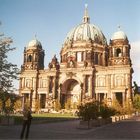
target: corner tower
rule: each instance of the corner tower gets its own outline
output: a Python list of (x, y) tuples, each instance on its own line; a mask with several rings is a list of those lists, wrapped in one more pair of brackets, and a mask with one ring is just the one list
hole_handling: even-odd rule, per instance
[(23, 97), (23, 105), (25, 104), (29, 104), (31, 108), (35, 108), (35, 104), (36, 100), (38, 97), (38, 88), (39, 76), (40, 70), (44, 70), (44, 51), (40, 42), (36, 39), (32, 40), (31, 40), (27, 45), (24, 50), (24, 58), (23, 65), (21, 66), (20, 83), (20, 88), (19, 86), (20, 91), (20, 95), (24, 96)]
[(25, 48), (24, 51), (24, 61), (22, 67), (23, 72), (25, 70), (43, 70), (44, 68), (44, 49), (43, 51), (42, 46), (40, 42), (36, 39), (32, 40), (31, 40)]
[(120, 30), (120, 27), (119, 27), (117, 32), (114, 33), (110, 41), (109, 50), (109, 66), (120, 65), (130, 65), (131, 67), (130, 52), (130, 45), (128, 39), (126, 35), (123, 31)]

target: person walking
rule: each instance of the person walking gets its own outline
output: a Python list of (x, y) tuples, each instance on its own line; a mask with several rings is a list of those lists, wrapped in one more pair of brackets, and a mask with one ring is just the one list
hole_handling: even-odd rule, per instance
[(24, 107), (23, 112), (23, 124), (21, 133), (20, 138), (21, 139), (23, 139), (25, 131), (26, 128), (26, 131), (25, 138), (28, 139), (30, 127), (32, 118), (31, 111), (30, 107)]

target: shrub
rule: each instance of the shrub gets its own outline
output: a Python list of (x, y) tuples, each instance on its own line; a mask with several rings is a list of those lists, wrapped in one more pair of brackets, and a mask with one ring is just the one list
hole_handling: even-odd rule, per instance
[(91, 120), (92, 119), (97, 119), (99, 114), (99, 106), (97, 101), (92, 101), (94, 102), (89, 102), (81, 105), (79, 106), (78, 107), (79, 113), (78, 111), (78, 116), (82, 118), (82, 120), (87, 121)]
[(57, 111), (61, 110), (61, 105), (59, 100), (57, 98), (55, 101), (55, 111)]
[(140, 95), (136, 94), (134, 97), (133, 102), (133, 107), (134, 107), (136, 111), (140, 111)]
[(100, 116), (103, 118), (110, 118), (112, 116), (116, 114), (116, 110), (113, 108), (109, 107), (105, 105), (101, 105), (100, 108)]
[(65, 103), (65, 109), (69, 110), (70, 108), (71, 110), (71, 99), (69, 97)]
[(116, 110), (116, 114), (120, 115), (124, 114), (124, 109), (123, 108), (118, 101), (119, 100), (114, 100), (113, 102), (113, 106), (112, 107)]

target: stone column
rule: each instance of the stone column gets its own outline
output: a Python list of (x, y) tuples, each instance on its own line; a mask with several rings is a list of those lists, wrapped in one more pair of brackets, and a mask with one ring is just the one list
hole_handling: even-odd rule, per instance
[(45, 84), (47, 84), (46, 91), (47, 92), (46, 95), (46, 101), (45, 106), (47, 109), (48, 105), (49, 95), (49, 83), (50, 83), (49, 79), (50, 81), (49, 76), (45, 79), (47, 79), (47, 83)]
[(96, 100), (99, 101), (99, 93), (96, 93)]
[(123, 57), (127, 56), (126, 55), (126, 47), (124, 45), (123, 50)]
[(113, 48), (113, 58), (115, 55), (115, 48)]
[(54, 76), (53, 81), (53, 90), (52, 92), (53, 96), (53, 100), (55, 98), (56, 90), (56, 76)]
[(114, 100), (116, 100), (115, 93), (113, 92), (111, 92), (111, 99), (113, 104)]
[(125, 96), (125, 92), (122, 92), (122, 100), (123, 104), (122, 102), (123, 107), (125, 107), (125, 100), (126, 102)]
[(114, 75), (112, 73), (111, 78), (111, 88), (115, 87), (114, 86)]
[(92, 76), (89, 76), (89, 95), (92, 99)]
[(131, 96), (131, 81), (130, 76), (131, 75), (127, 74), (127, 83), (128, 87), (127, 94), (127, 98), (129, 98), (130, 100)]
[[(38, 99), (39, 105), (40, 107), (40, 101), (41, 103), (40, 98), (40, 94), (38, 94)], [(41, 107), (40, 108), (41, 110)]]
[(83, 75), (83, 97), (81, 98), (85, 98), (85, 96), (86, 90), (85, 92), (86, 88), (86, 75)]
[(59, 86), (58, 95), (58, 99), (60, 103), (61, 101), (61, 96), (62, 88), (62, 84), (60, 84)]
[(46, 82), (47, 86), (46, 88), (47, 94), (48, 97), (49, 93), (49, 77), (47, 77), (47, 84)]

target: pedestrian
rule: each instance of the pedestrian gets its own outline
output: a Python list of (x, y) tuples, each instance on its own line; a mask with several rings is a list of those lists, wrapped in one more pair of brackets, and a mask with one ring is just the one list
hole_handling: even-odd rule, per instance
[(25, 131), (26, 130), (25, 138), (28, 139), (29, 133), (29, 131), (31, 123), (32, 118), (31, 111), (30, 107), (25, 106), (23, 110), (23, 124), (21, 133), (20, 138), (21, 139), (23, 139)]

